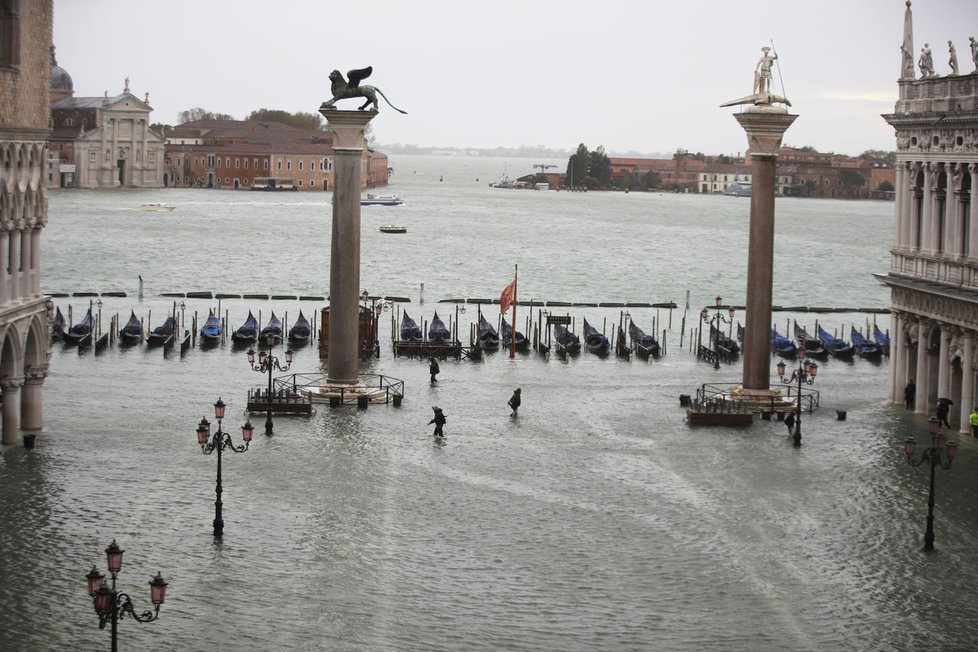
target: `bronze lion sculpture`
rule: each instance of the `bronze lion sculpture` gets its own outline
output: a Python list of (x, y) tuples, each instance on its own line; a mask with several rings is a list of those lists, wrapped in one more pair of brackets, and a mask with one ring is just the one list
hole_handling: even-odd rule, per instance
[(395, 107), (386, 97), (380, 89), (369, 85), (360, 86), (360, 81), (370, 76), (373, 67), (352, 70), (347, 73), (348, 80), (337, 70), (333, 70), (330, 75), (332, 99), (322, 103), (321, 109), (334, 108), (335, 103), (339, 100), (350, 98), (362, 97), (367, 100), (358, 109), (363, 111), (372, 104), (372, 111), (378, 111), (379, 107), (377, 96), (378, 94), (395, 110), (403, 114), (407, 112)]

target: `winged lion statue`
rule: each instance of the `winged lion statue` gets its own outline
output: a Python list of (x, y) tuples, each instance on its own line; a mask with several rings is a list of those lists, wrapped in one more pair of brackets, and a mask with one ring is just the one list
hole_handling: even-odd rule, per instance
[(358, 109), (363, 110), (372, 104), (372, 111), (378, 111), (379, 105), (377, 97), (378, 94), (395, 110), (403, 114), (407, 112), (395, 107), (386, 97), (380, 89), (369, 85), (360, 85), (360, 81), (370, 76), (373, 68), (369, 66), (365, 68), (349, 70), (346, 80), (339, 70), (333, 70), (330, 75), (332, 99), (322, 103), (321, 109), (334, 108), (335, 103), (339, 100), (350, 98), (362, 97), (367, 100)]

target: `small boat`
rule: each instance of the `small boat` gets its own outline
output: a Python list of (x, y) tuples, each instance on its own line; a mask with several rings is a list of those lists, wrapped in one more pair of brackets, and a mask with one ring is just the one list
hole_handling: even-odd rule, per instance
[(63, 340), (66, 344), (73, 345), (77, 345), (83, 343), (91, 338), (93, 325), (93, 317), (91, 308), (89, 308), (84, 318), (79, 322), (72, 326), (64, 333)]
[(776, 354), (782, 357), (795, 359), (797, 356), (797, 345), (795, 340), (781, 335), (772, 327), (771, 334), (771, 343)]
[(428, 340), (432, 342), (449, 342), (451, 339), (451, 333), (442, 320), (438, 316), (436, 311), (430, 324), (428, 331)]
[(66, 321), (59, 307), (56, 307), (56, 312), (52, 324), (52, 341), (55, 342), (62, 341), (64, 337)]
[(299, 316), (289, 331), (288, 336), (288, 340), (293, 347), (303, 346), (309, 343), (311, 336), (311, 327), (309, 322), (300, 309)]
[(607, 337), (592, 326), (588, 322), (585, 317), (583, 321), (583, 330), (586, 348), (591, 352), (598, 354), (606, 354), (610, 347), (610, 343)]
[(120, 329), (119, 334), (120, 344), (127, 345), (134, 345), (142, 342), (143, 338), (143, 326), (141, 320), (135, 315), (134, 311), (131, 311), (131, 316), (126, 325)]
[(281, 321), (272, 310), (270, 318), (265, 327), (262, 328), (259, 334), (259, 341), (263, 343), (266, 342), (268, 337), (270, 336), (274, 337), (276, 341), (280, 341), (282, 337), (283, 331)]
[(148, 335), (146, 341), (148, 346), (158, 346), (166, 343), (166, 341), (173, 337), (176, 326), (176, 321), (173, 316), (169, 316), (162, 325), (155, 327)]
[(579, 353), (581, 349), (580, 337), (573, 333), (565, 326), (561, 324), (554, 324), (554, 337), (560, 348), (569, 353), (574, 354)]
[[(513, 329), (508, 323), (504, 316), (501, 319), (501, 340), (504, 348), (509, 348), (511, 344)], [(515, 338), (515, 348), (522, 350), (527, 349), (529, 342), (523, 333), (516, 331)]]
[(654, 336), (648, 335), (632, 321), (629, 321), (629, 336), (631, 340), (633, 349), (638, 356), (646, 359), (650, 356), (657, 359), (660, 355), (660, 346)]
[(740, 351), (740, 346), (736, 341), (721, 331), (711, 324), (710, 335), (710, 342), (716, 342), (718, 347), (730, 355), (739, 355)]
[(877, 360), (881, 358), (883, 353), (882, 349), (876, 342), (865, 337), (853, 326), (851, 329), (851, 341), (857, 355), (864, 358)]
[(379, 227), (380, 231), (384, 233), (389, 233), (398, 234), (407, 232), (407, 227), (402, 225), (383, 225)]
[(222, 339), (223, 331), (219, 316), (215, 314), (213, 310), (209, 310), (209, 315), (199, 333), (202, 344), (216, 344)]
[(807, 357), (821, 359), (826, 359), (829, 355), (829, 351), (821, 341), (817, 338), (812, 337), (808, 334), (806, 329), (800, 326), (795, 321), (794, 326), (794, 333), (797, 340), (803, 342), (805, 352)]
[(257, 340), (258, 330), (257, 321), (249, 309), (249, 314), (244, 324), (234, 331), (231, 336), (232, 342), (241, 343), (252, 343)]
[(484, 350), (493, 350), (499, 348), (500, 339), (497, 331), (486, 319), (484, 315), (480, 314), (478, 328), (478, 346)]
[(724, 189), (723, 194), (728, 196), (743, 197), (751, 197), (752, 187), (752, 183), (749, 181), (735, 181)]
[(175, 205), (167, 203), (144, 203), (137, 206), (138, 210), (151, 211), (159, 211), (166, 212), (175, 211)]
[(297, 190), (294, 179), (287, 179), (271, 177), (257, 177), (252, 181), (251, 190), (256, 191), (293, 191)]
[(381, 205), (382, 206), (398, 206), (403, 204), (403, 201), (398, 194), (375, 194), (367, 193), (366, 198), (362, 198), (360, 202), (361, 206)]
[(873, 337), (875, 342), (879, 345), (882, 350), (884, 355), (889, 356), (890, 350), (890, 340), (889, 335), (880, 330), (878, 326), (874, 324), (873, 329)]
[(415, 341), (419, 342), (423, 340), (423, 335), (421, 330), (413, 319), (409, 317), (405, 310), (403, 314), (400, 329), (400, 341), (410, 342)]
[(820, 326), (817, 326), (816, 334), (818, 338), (825, 346), (831, 356), (840, 359), (851, 359), (855, 353), (855, 349), (848, 343), (831, 335)]

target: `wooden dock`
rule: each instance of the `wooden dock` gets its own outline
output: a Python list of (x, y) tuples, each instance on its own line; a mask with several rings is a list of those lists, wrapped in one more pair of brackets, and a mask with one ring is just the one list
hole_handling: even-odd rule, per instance
[(285, 388), (281, 388), (272, 392), (270, 402), (267, 388), (255, 388), (248, 391), (246, 410), (251, 413), (267, 413), (270, 405), (272, 413), (289, 414), (312, 414), (312, 402), (308, 396)]
[(393, 341), (393, 350), (395, 358), (400, 357), (436, 358), (442, 360), (452, 357), (459, 360), (463, 355), (463, 346), (458, 340), (451, 342), (407, 341)]

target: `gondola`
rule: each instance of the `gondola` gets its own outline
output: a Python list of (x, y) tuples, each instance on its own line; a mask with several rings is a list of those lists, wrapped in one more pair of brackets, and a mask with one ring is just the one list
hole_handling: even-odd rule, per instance
[(135, 314), (132, 310), (131, 316), (126, 325), (121, 328), (119, 334), (120, 345), (134, 345), (142, 342), (143, 338), (143, 328), (141, 320)]
[(220, 317), (211, 310), (207, 319), (199, 332), (202, 344), (215, 344), (221, 341), (223, 333)]
[(417, 342), (423, 340), (423, 336), (422, 331), (417, 324), (405, 311), (403, 314), (400, 329), (400, 340), (406, 342)]
[(257, 321), (249, 309), (248, 317), (244, 323), (232, 333), (231, 338), (233, 343), (253, 343), (257, 340), (258, 330)]
[(810, 336), (805, 328), (800, 326), (795, 321), (794, 328), (795, 338), (804, 343), (805, 352), (807, 357), (820, 359), (824, 359), (829, 356), (829, 352), (825, 345), (818, 339)]
[(478, 329), (478, 346), (484, 350), (493, 350), (499, 347), (500, 340), (499, 335), (495, 328), (486, 320), (485, 316), (480, 314)]
[(273, 312), (272, 310), (270, 318), (265, 327), (262, 328), (259, 334), (259, 338), (262, 343), (266, 342), (271, 335), (277, 341), (281, 340), (283, 332), (281, 320)]
[(176, 322), (174, 317), (170, 316), (163, 323), (152, 330), (147, 336), (146, 341), (148, 346), (158, 346), (164, 344), (169, 338), (173, 337), (176, 326)]
[(66, 322), (64, 317), (58, 306), (52, 324), (52, 342), (58, 342), (64, 340)]
[(89, 308), (84, 318), (79, 322), (72, 326), (64, 333), (63, 340), (67, 345), (77, 345), (91, 339), (93, 324), (93, 317), (91, 308)]
[[(513, 329), (506, 320), (505, 317), (501, 317), (501, 328), (502, 344), (504, 348), (510, 348)], [(516, 331), (515, 338), (515, 349), (523, 350), (527, 348), (530, 343), (523, 333)]]
[(873, 336), (874, 340), (880, 347), (884, 355), (889, 356), (890, 352), (890, 340), (889, 335), (880, 330), (878, 326), (874, 324), (873, 331)]
[(428, 340), (437, 343), (443, 343), (451, 341), (451, 332), (445, 325), (442, 319), (435, 312), (428, 329)]
[(851, 341), (857, 355), (864, 358), (872, 360), (879, 360), (882, 356), (882, 349), (876, 342), (865, 337), (853, 326), (851, 329)]
[(288, 338), (291, 346), (295, 347), (304, 346), (310, 342), (311, 336), (311, 327), (309, 322), (300, 309), (299, 316), (289, 331)]
[(554, 327), (554, 338), (562, 349), (567, 352), (573, 354), (579, 353), (581, 349), (580, 337), (568, 330), (565, 325), (557, 324)]
[(743, 345), (744, 335), (745, 331), (743, 325), (738, 322), (737, 327), (737, 341)]
[(797, 357), (797, 345), (794, 340), (779, 334), (776, 330), (772, 328), (771, 333), (771, 343), (776, 354), (782, 357), (789, 358), (793, 358)]
[(629, 321), (629, 336), (631, 340), (632, 347), (640, 357), (647, 358), (651, 356), (654, 358), (658, 358), (660, 354), (660, 346), (654, 336), (648, 335), (632, 321)]
[(855, 353), (855, 349), (848, 343), (827, 333), (821, 326), (817, 326), (816, 334), (818, 338), (825, 346), (831, 356), (840, 359), (851, 359)]
[(715, 327), (711, 325), (710, 334), (710, 343), (716, 341), (719, 348), (724, 350), (728, 355), (739, 355), (740, 351), (740, 345), (733, 339)]
[(583, 331), (585, 344), (589, 352), (601, 355), (607, 353), (610, 347), (610, 343), (607, 337), (592, 326), (588, 322), (585, 317), (583, 321)]

